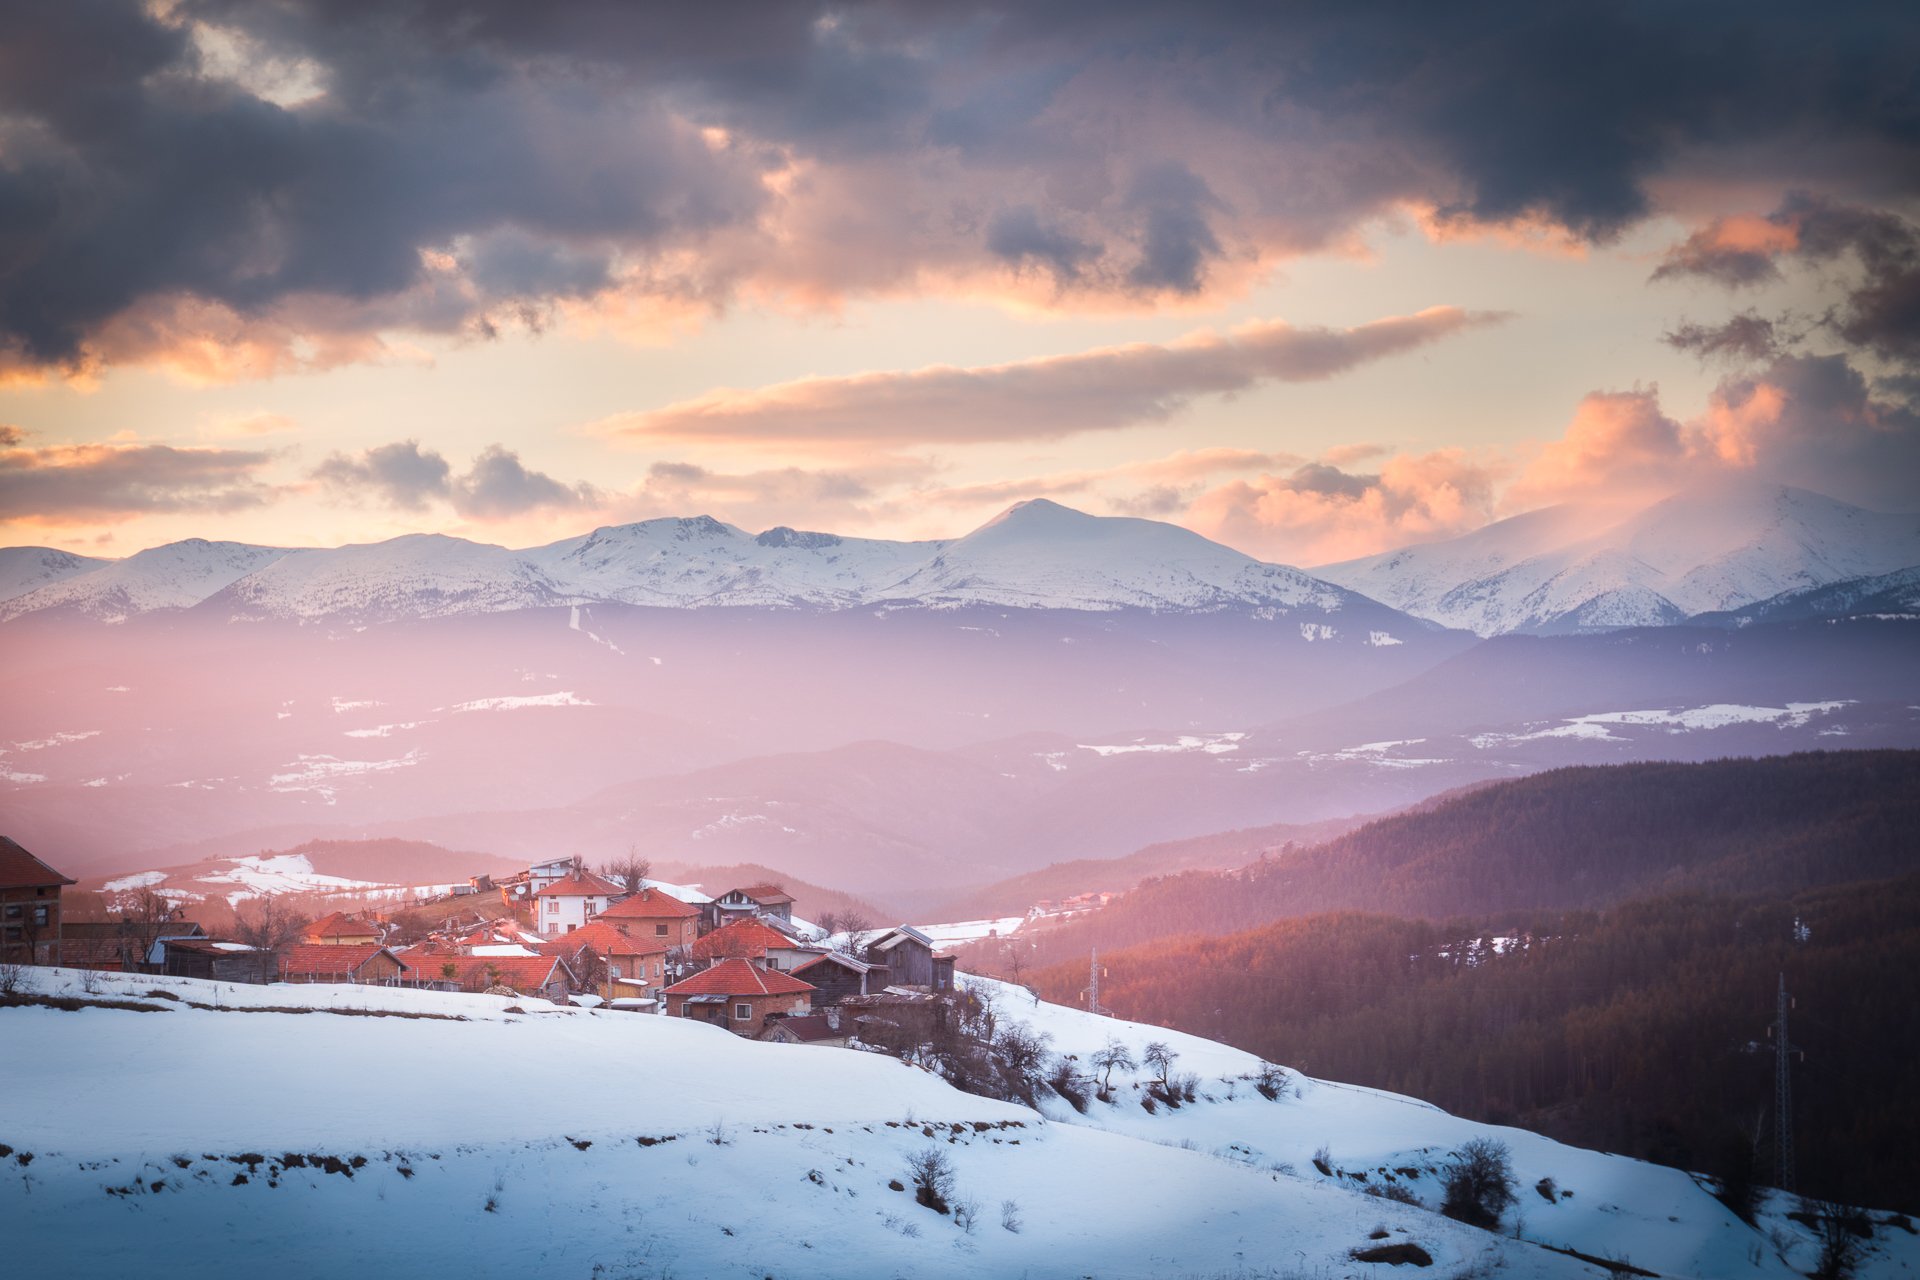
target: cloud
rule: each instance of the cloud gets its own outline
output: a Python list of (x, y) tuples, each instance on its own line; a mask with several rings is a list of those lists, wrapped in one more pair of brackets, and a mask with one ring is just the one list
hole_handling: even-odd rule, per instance
[(1297, 564), (1320, 564), (1366, 555), (1410, 543), (1436, 540), (1470, 531), (1493, 519), (1498, 485), (1509, 469), (1502, 460), (1451, 449), (1388, 458), (1376, 473), (1349, 473), (1323, 463), (1310, 463), (1292, 471), (1227, 482), (1201, 494), (1189, 505), (1183, 524), (1263, 558)]
[[(1661, 181), (1710, 173), (1726, 189), (1813, 187), (1835, 200), (1890, 206), (1915, 195), (1911, 58), (1920, 16), (1895, 5), (1848, 12), (1771, 0), (1742, 8), (1738, 32), (1700, 6), (1548, 7), (1520, 21), (1495, 1), (1366, 12), (1325, 0), (1253, 11), (1238, 3), (985, 5), (850, 6), (812, 0), (729, 8), (606, 3), (341, 5), (320, 0), (77, 0), (6, 5), (0, 21), (0, 366), (73, 372), (144, 362), (203, 379), (253, 378), (403, 354), (410, 334), (478, 336), (572, 321), (651, 332), (745, 299), (800, 306), (937, 291), (1060, 309), (1153, 309), (1241, 292), (1289, 256), (1351, 249), (1363, 231), (1406, 209), (1428, 210), (1435, 226), (1540, 226), (1603, 242), (1650, 215)], [(1762, 279), (1774, 263), (1724, 225), (1675, 270)], [(1865, 299), (1857, 323), (1887, 335), (1905, 295)]]
[(918, 370), (803, 379), (752, 390), (724, 390), (600, 424), (602, 432), (638, 442), (779, 442), (790, 444), (889, 442), (967, 443), (1042, 439), (1168, 420), (1197, 396), (1241, 391), (1265, 381), (1317, 381), (1503, 317), (1441, 307), (1345, 329), (1299, 328), (1280, 322), (1256, 322), (1224, 334), (1202, 330), (1165, 345), (1143, 343), (984, 367), (937, 366)]
[(1807, 488), (1848, 501), (1887, 510), (1920, 511), (1920, 415), (1907, 405), (1877, 398), (1866, 377), (1843, 356), (1782, 355), (1761, 369), (1723, 379), (1702, 412), (1682, 422), (1664, 412), (1655, 389), (1593, 394), (1584, 399), (1560, 439), (1540, 447), (1502, 498), (1504, 510), (1521, 510), (1554, 502), (1625, 503), (1647, 501), (1695, 485), (1733, 477)]
[(0, 427), (0, 520), (52, 524), (118, 521), (152, 513), (177, 512), (229, 513), (268, 503), (276, 491), (259, 477), (272, 458), (264, 452), (142, 444), (91, 444), (22, 447), (23, 435), (18, 428)]
[(506, 520), (538, 510), (559, 510), (589, 507), (599, 500), (598, 491), (585, 483), (570, 486), (524, 466), (517, 454), (497, 444), (487, 447), (464, 474), (455, 475), (450, 463), (438, 452), (423, 449), (415, 439), (374, 447), (356, 455), (334, 454), (312, 471), (312, 477), (339, 497), (352, 501), (368, 501), (406, 512), (423, 512), (438, 502), (447, 502), (461, 517), (483, 521)]
[[(1920, 370), (1920, 223), (1893, 212), (1838, 201), (1805, 191), (1792, 193), (1766, 218), (1720, 218), (1671, 250), (1653, 279), (1698, 276), (1732, 287), (1779, 277), (1779, 262), (1795, 261), (1822, 268), (1841, 268), (1839, 275), (1822, 283), (1837, 298), (1817, 319), (1818, 328), (1850, 346), (1912, 373)], [(1806, 325), (1786, 337), (1793, 324), (1784, 317), (1773, 324), (1748, 311), (1715, 331), (1684, 326), (1675, 333), (1689, 340), (1670, 344), (1711, 352), (1747, 354), (1757, 359), (1775, 355), (1806, 335)], [(1715, 332), (1728, 340), (1716, 343)]]
[(424, 511), (431, 502), (449, 497), (452, 491), (451, 466), (438, 452), (424, 451), (416, 439), (374, 447), (355, 457), (335, 453), (316, 468), (312, 477), (343, 497), (355, 500), (370, 498), (380, 504), (407, 511)]
[(1750, 363), (1763, 362), (1783, 353), (1787, 347), (1804, 336), (1804, 330), (1794, 328), (1788, 320), (1765, 317), (1752, 309), (1738, 314), (1717, 325), (1682, 322), (1662, 336), (1661, 341), (1674, 349), (1696, 355), (1703, 361)]

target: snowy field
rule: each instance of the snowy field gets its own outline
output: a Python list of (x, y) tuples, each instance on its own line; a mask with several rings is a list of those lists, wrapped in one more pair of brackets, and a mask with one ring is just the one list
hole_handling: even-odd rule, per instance
[[(697, 1023), (488, 997), (353, 987), (239, 987), (180, 979), (101, 976), (90, 994), (70, 971), (33, 970), (28, 986), (85, 1000), (122, 1000), (152, 1009), (0, 1007), (0, 1211), (12, 1274), (59, 1276), (380, 1276), (779, 1277), (1328, 1277), (1385, 1274), (1387, 1266), (1352, 1261), (1353, 1248), (1414, 1241), (1435, 1258), (1433, 1275), (1596, 1276), (1606, 1272), (1563, 1255), (1362, 1194), (1357, 1179), (1319, 1175), (1310, 1160), (1321, 1144), (1351, 1173), (1396, 1163), (1431, 1165), (1465, 1137), (1485, 1130), (1406, 1099), (1310, 1081), (1275, 1103), (1253, 1090), (1255, 1059), (1204, 1040), (1035, 1003), (1027, 993), (992, 985), (1002, 1017), (1028, 1021), (1083, 1058), (1114, 1034), (1135, 1047), (1164, 1039), (1214, 1099), (1150, 1115), (1137, 1103), (1139, 1076), (1116, 1077), (1116, 1103), (1034, 1111), (956, 1092), (923, 1071), (874, 1054), (747, 1042)], [(1685, 1175), (1504, 1130), (1523, 1183), (1550, 1173), (1575, 1198), (1525, 1211), (1525, 1234), (1616, 1255), (1668, 1276), (1791, 1275), (1772, 1254), (1747, 1262), (1756, 1233), (1736, 1223)], [(908, 1158), (933, 1147), (952, 1159), (955, 1203), (978, 1206), (971, 1230), (889, 1185), (909, 1182)], [(1916, 1252), (1902, 1240), (1881, 1245), (1867, 1275), (1910, 1275)]]

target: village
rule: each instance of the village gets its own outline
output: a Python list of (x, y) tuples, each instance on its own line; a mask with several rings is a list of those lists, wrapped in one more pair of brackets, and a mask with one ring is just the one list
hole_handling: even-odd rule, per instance
[(213, 936), (172, 901), (147, 889), (118, 896), (112, 920), (81, 920), (62, 910), (62, 892), (77, 883), (9, 838), (0, 835), (0, 965), (54, 965), (94, 974), (133, 972), (244, 983), (345, 984), (470, 993), (700, 1020), (748, 1038), (792, 1044), (898, 1046), (923, 1042), (945, 1026), (955, 997), (954, 958), (927, 933), (906, 923), (881, 929), (860, 918), (829, 915), (817, 924), (794, 917), (792, 896), (776, 883), (750, 884), (709, 897), (695, 889), (648, 879), (646, 862), (632, 857), (596, 872), (577, 857), (544, 861), (506, 878), (483, 875), (410, 909), (333, 911), (314, 919), (295, 919), (271, 897), (234, 937)]

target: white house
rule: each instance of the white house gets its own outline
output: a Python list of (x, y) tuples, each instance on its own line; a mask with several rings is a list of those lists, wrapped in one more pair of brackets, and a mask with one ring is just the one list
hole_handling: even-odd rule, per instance
[(548, 884), (534, 892), (535, 924), (542, 937), (552, 938), (575, 930), (592, 920), (599, 912), (625, 896), (623, 888), (590, 873), (577, 872)]

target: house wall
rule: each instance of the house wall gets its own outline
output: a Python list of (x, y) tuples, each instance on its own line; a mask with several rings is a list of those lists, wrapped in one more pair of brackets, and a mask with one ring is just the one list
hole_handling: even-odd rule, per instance
[[(694, 1019), (712, 1022), (742, 1036), (757, 1037), (765, 1028), (767, 1016), (775, 1013), (790, 1016), (804, 1016), (812, 1011), (811, 997), (805, 993), (780, 995), (752, 995), (730, 996), (724, 1006), (694, 1005)], [(685, 1017), (689, 996), (676, 995), (667, 997), (669, 1016)], [(749, 1016), (744, 1019), (736, 1016), (739, 1006), (744, 1006)]]
[(583, 926), (611, 902), (604, 896), (568, 896), (535, 898), (536, 927), (543, 937), (556, 937)]
[(905, 986), (932, 986), (934, 979), (932, 953), (930, 949), (909, 938), (883, 952), (875, 952), (874, 959), (889, 966), (889, 982)]
[(867, 994), (863, 989), (863, 975), (834, 964), (814, 964), (801, 978), (817, 988), (813, 1000), (816, 1008), (836, 1006), (846, 997)]
[(60, 918), (60, 885), (0, 889), (0, 961), (16, 963), (50, 964), (59, 963), (58, 945)]

